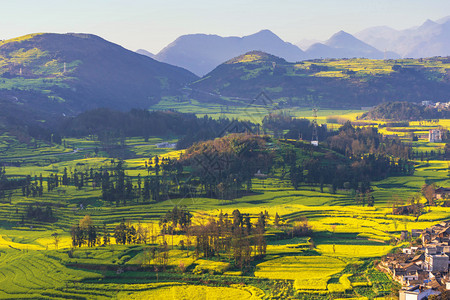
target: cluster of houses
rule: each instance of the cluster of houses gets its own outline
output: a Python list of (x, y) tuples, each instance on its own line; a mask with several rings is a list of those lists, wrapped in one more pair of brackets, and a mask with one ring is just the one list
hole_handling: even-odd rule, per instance
[(424, 106), (428, 107), (432, 107), (440, 109), (446, 109), (450, 108), (450, 102), (435, 102), (428, 100), (424, 100), (426, 101), (421, 101), (421, 105)]
[(445, 221), (424, 230), (411, 230), (411, 238), (421, 238), (422, 245), (413, 247), (403, 248), (401, 253), (395, 253), (389, 254), (383, 258), (380, 267), (391, 274), (393, 279), (401, 283), (403, 287), (400, 291), (399, 299), (412, 299), (416, 300), (425, 299), (432, 295), (439, 295), (441, 289), (450, 289), (449, 259), (450, 253), (450, 221)]

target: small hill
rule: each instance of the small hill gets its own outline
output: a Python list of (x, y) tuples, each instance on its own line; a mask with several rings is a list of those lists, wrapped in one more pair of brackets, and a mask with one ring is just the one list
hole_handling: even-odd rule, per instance
[(160, 100), (161, 96), (177, 94), (180, 88), (189, 82), (196, 79), (195, 75), (184, 69), (156, 61), (150, 58), (133, 52), (94, 35), (73, 33), (65, 34), (43, 33), (45, 34), (34, 34), (0, 42), (0, 98), (17, 106), (26, 107), (30, 112), (44, 110), (49, 113), (70, 115), (74, 115), (88, 109), (103, 107), (125, 110), (135, 107), (140, 108), (147, 108), (154, 103)]
[(178, 38), (158, 53), (155, 57), (158, 61), (164, 62), (179, 66), (189, 70), (197, 75), (202, 76), (209, 72), (222, 63), (237, 56), (250, 51), (257, 50), (272, 54), (293, 62), (301, 60), (305, 58), (304, 52), (296, 46), (281, 39), (275, 34), (269, 30), (264, 30), (248, 36), (240, 37), (223, 37), (216, 35), (196, 34), (184, 35)]
[(229, 100), (229, 105), (246, 104), (263, 91), (281, 107), (298, 106), (311, 106), (360, 108), (364, 106), (374, 106), (387, 100), (416, 102), (431, 99), (442, 102), (449, 101), (448, 91), (450, 87), (448, 68), (449, 58), (437, 58), (417, 60), (401, 60), (337, 59), (312, 60), (295, 63), (288, 62), (281, 58), (259, 51), (252, 51), (223, 63), (199, 80), (189, 85), (192, 93), (191, 97), (201, 101), (222, 103)]

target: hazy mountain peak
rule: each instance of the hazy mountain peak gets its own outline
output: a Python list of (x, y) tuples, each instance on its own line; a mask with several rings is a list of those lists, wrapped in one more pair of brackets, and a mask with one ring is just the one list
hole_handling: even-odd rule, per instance
[(154, 54), (144, 49), (139, 49), (135, 51), (136, 53), (152, 58), (156, 57), (155, 56)]
[(346, 32), (341, 30), (333, 35), (332, 37), (325, 42), (326, 45), (331, 47), (340, 48), (349, 48), (349, 47), (353, 48), (357, 47), (366, 49), (373, 48), (355, 37), (352, 35)]
[(267, 28), (256, 33), (241, 37), (223, 37), (215, 35), (198, 34), (181, 36), (158, 53), (155, 57), (155, 59), (185, 68), (199, 75), (203, 75), (211, 71), (220, 64), (249, 51), (257, 50), (269, 53), (290, 61), (298, 61), (305, 58), (304, 53), (301, 49), (294, 45), (284, 41)]
[[(313, 44), (307, 51), (308, 58), (347, 58), (360, 57), (377, 59), (381, 59), (385, 56), (382, 52), (358, 39), (352, 35), (342, 30), (332, 35), (325, 43), (319, 43)], [(389, 53), (390, 57), (398, 58), (395, 54)]]
[(418, 30), (427, 28), (434, 27), (439, 24), (429, 19), (427, 19), (419, 28), (418, 26)]
[[(273, 37), (280, 38), (277, 35), (270, 30), (268, 29), (264, 29), (252, 35), (249, 36), (254, 36), (259, 35), (257, 36)], [(245, 38), (244, 36), (243, 38)]]

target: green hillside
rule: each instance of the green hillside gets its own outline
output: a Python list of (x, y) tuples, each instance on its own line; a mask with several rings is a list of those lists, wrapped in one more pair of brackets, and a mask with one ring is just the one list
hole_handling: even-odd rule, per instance
[[(71, 115), (96, 107), (107, 107), (124, 110), (134, 107), (146, 108), (159, 101), (161, 97), (169, 95), (176, 95), (178, 90), (187, 83), (196, 79), (195, 75), (181, 68), (158, 62), (150, 58), (135, 53), (94, 35), (69, 33), (64, 34), (43, 33), (45, 34), (34, 34), (0, 42), (0, 100), (14, 104), (10, 109), (10, 114), (20, 111), (20, 107), (24, 107), (31, 112), (40, 109), (53, 113)], [(37, 112), (36, 117), (42, 118), (41, 114)]]
[(277, 57), (261, 52), (254, 51), (238, 57), (224, 63), (198, 81), (191, 84), (191, 91), (194, 98), (208, 102), (215, 101), (220, 103), (226, 100), (237, 101), (252, 99), (262, 91), (269, 95), (275, 101), (285, 106), (306, 106), (317, 105), (323, 107), (352, 107), (373, 106), (385, 101), (404, 101), (415, 102), (423, 100), (448, 101), (450, 60), (442, 57), (422, 59), (382, 60), (358, 59), (344, 59), (314, 60), (295, 63), (289, 63)]

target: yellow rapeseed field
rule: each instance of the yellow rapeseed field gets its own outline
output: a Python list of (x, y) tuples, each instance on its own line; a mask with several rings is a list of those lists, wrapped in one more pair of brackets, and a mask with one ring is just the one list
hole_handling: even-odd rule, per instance
[(172, 299), (176, 300), (193, 299), (206, 300), (223, 299), (236, 300), (234, 299), (253, 300), (261, 299), (264, 294), (261, 290), (253, 287), (246, 287), (234, 285), (231, 287), (215, 287), (191, 285), (176, 283), (168, 283), (165, 285), (155, 286), (155, 288), (144, 291), (133, 293), (120, 293), (118, 299)]
[(330, 276), (343, 270), (346, 264), (342, 261), (336, 258), (327, 256), (287, 256), (265, 262), (257, 265), (257, 269), (254, 276), (259, 277), (273, 279), (283, 279), (296, 280), (294, 285), (298, 290), (321, 289), (325, 290)]

